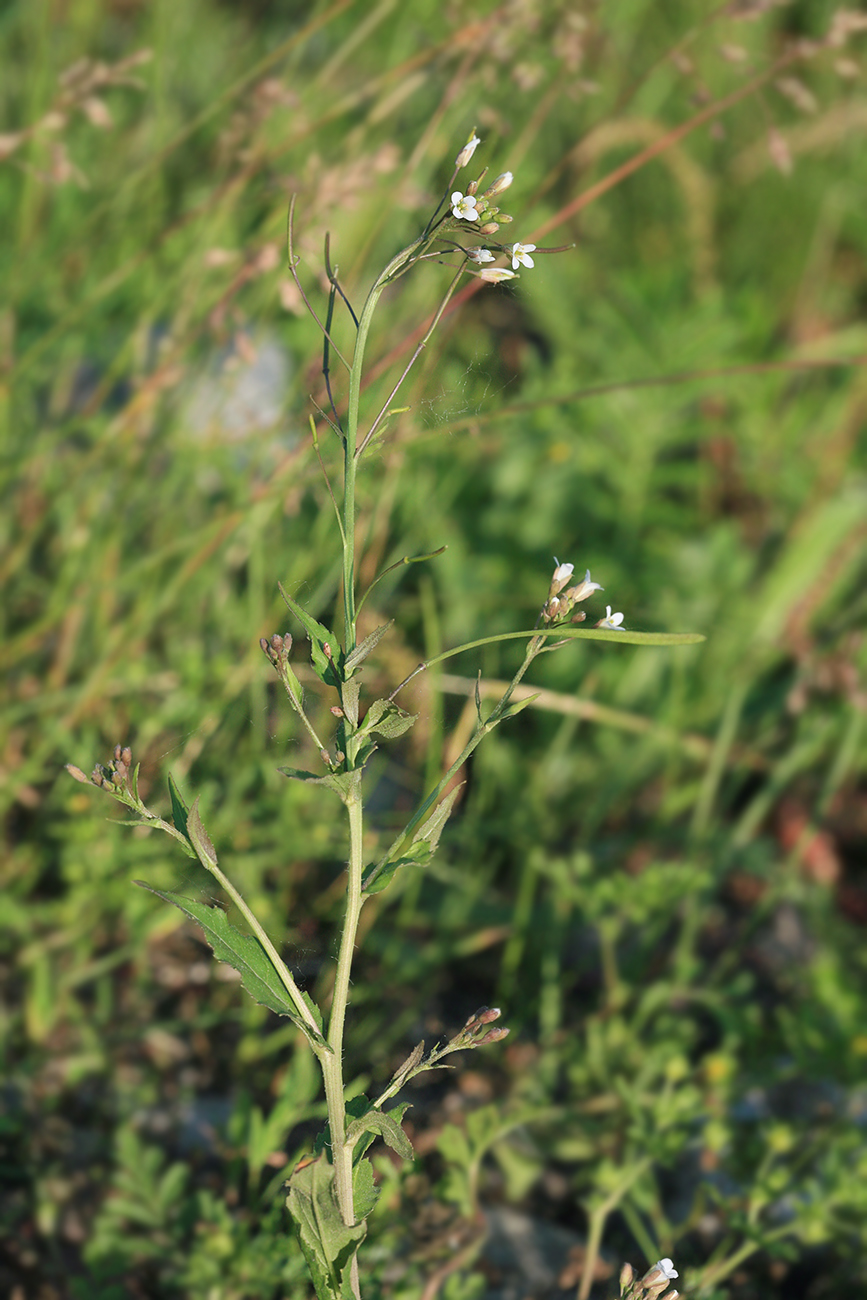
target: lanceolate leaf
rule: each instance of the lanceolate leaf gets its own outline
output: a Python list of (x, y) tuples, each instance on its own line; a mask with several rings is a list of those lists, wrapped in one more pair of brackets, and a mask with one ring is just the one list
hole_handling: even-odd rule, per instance
[(356, 772), (345, 772), (327, 773), (321, 776), (305, 771), (288, 767), (282, 767), (277, 770), (289, 778), (313, 784), (321, 784), (337, 793), (341, 798), (345, 798), (357, 776)]
[[(278, 584), (281, 595), (289, 608), (302, 624), (311, 642), (311, 657), (314, 669), (320, 679), (334, 686), (338, 686), (343, 677), (342, 663), (343, 655), (339, 640), (333, 632), (315, 619), (287, 594), (282, 585)], [(327, 645), (328, 653), (324, 650)]]
[(364, 893), (369, 896), (384, 890), (400, 868), (406, 866), (427, 866), (435, 853), (443, 830), (462, 787), (462, 783), (453, 788), (415, 832), (408, 847), (405, 839), (393, 847), (392, 852), (399, 853), (404, 850), (400, 857), (386, 859), (368, 869), (362, 883)]
[(345, 671), (348, 676), (360, 665), (387, 633), (393, 624), (393, 619), (387, 623), (377, 628), (371, 633), (347, 656), (345, 664)]
[(503, 709), (500, 716), (500, 721), (509, 719), (517, 715), (531, 704), (538, 698), (538, 694), (533, 694), (516, 701), (509, 702)]
[(169, 772), (168, 781), (172, 805), (172, 819), (176, 829), (186, 836), (187, 832), (187, 826), (188, 810), (172, 774)]
[(412, 843), (413, 849), (425, 842), (429, 843), (432, 854), (436, 849), (443, 829), (451, 813), (454, 804), (464, 784), (462, 781), (452, 789), (441, 801), (415, 834)]
[(330, 1051), (327, 1042), (321, 1034), (299, 1016), (284, 985), (267, 954), (256, 938), (237, 929), (231, 925), (222, 909), (155, 888), (138, 880), (137, 884), (177, 907), (200, 926), (217, 959), (233, 966), (241, 974), (243, 986), (255, 1000), (279, 1014), (290, 1018), (318, 1048)]
[(188, 814), (186, 833), (200, 860), (207, 869), (211, 870), (219, 864), (216, 851), (206, 832), (201, 820), (198, 809), (198, 796)]
[[(288, 1208), (297, 1228), (301, 1247), (310, 1270), (318, 1300), (342, 1300), (350, 1293), (349, 1280), (352, 1258), (367, 1233), (364, 1220), (348, 1228), (343, 1222), (335, 1194), (333, 1168), (324, 1154), (295, 1169), (289, 1180)], [(358, 1190), (370, 1192), (362, 1186)]]

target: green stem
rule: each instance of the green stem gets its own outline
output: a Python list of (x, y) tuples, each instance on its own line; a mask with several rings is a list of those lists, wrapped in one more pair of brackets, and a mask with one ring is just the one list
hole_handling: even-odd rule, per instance
[(354, 1210), (352, 1176), (352, 1153), (346, 1142), (343, 1072), (343, 1042), (351, 971), (360, 914), (364, 901), (361, 888), (363, 865), (363, 807), (361, 795), (361, 773), (345, 799), (349, 817), (350, 841), (346, 909), (334, 985), (328, 1033), (328, 1041), (333, 1053), (322, 1060), (338, 1204), (345, 1223), (351, 1226), (354, 1222)]
[(359, 320), (350, 374), (344, 450), (343, 551), (343, 569), (345, 636), (345, 652), (348, 656), (356, 647), (356, 616), (354, 582), (355, 571), (356, 476), (359, 409), (364, 353), (373, 315), (380, 296), (387, 283), (412, 257), (424, 242), (420, 237), (404, 249), (389, 263), (369, 292)]

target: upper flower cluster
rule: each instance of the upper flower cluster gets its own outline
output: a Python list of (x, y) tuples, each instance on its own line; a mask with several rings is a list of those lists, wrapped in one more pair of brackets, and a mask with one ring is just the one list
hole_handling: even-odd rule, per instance
[[(484, 174), (468, 184), (465, 191), (457, 189), (450, 194), (451, 215), (457, 221), (467, 223), (475, 232), (484, 237), (496, 234), (501, 224), (511, 223), (512, 218), (492, 205), (492, 201), (513, 183), (513, 174), (507, 171), (498, 176), (489, 188), (478, 196), (478, 189)], [(493, 249), (488, 247), (462, 248), (468, 260), (483, 268), (474, 274), (491, 284), (515, 278), (519, 265), (531, 269), (536, 265), (531, 254), (538, 250), (535, 243), (515, 242), (507, 245), (495, 245)], [(455, 159), (455, 173), (468, 164), (481, 142), (474, 131)], [(498, 254), (504, 254), (511, 260), (511, 270), (508, 266), (490, 267), (484, 264), (494, 261)]]
[[(551, 581), (547, 598), (542, 610), (541, 617), (545, 623), (562, 623), (571, 617), (571, 622), (583, 622), (587, 616), (584, 611), (573, 612), (575, 606), (586, 599), (596, 590), (605, 590), (600, 584), (591, 580), (590, 569), (586, 570), (584, 578), (572, 586), (568, 586), (575, 567), (570, 563), (561, 563), (555, 558), (555, 569)], [(611, 606), (607, 605), (605, 618), (598, 621), (595, 627), (610, 630), (621, 630), (624, 616), (621, 612), (612, 613)]]

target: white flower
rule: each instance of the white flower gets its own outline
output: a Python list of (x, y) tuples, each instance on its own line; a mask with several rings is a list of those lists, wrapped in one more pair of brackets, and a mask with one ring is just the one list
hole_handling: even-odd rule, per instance
[(512, 268), (517, 270), (519, 264), (522, 264), (528, 268), (534, 268), (534, 259), (528, 255), (534, 251), (537, 246), (533, 243), (524, 244), (516, 243), (506, 249), (512, 256)]
[(486, 268), (479, 272), (479, 278), (489, 283), (497, 283), (515, 278), (515, 273), (505, 268)]
[(499, 194), (509, 187), (513, 181), (513, 174), (507, 171), (498, 176), (491, 186), (485, 192), (484, 197), (489, 199)]
[[(624, 617), (623, 613), (619, 612), (612, 614), (611, 607), (606, 605), (606, 615), (604, 619), (599, 621), (595, 626), (600, 629), (617, 630), (622, 630), (621, 627)], [(665, 1262), (660, 1260), (660, 1265)], [(670, 1266), (671, 1262), (669, 1259), (668, 1263)]]
[(468, 258), (479, 265), (495, 261), (495, 255), (491, 250), (484, 248), (467, 250), (467, 254)]
[(452, 213), (456, 218), (465, 220), (478, 221), (480, 216), (476, 210), (476, 200), (474, 196), (468, 195), (463, 195), (461, 191), (454, 191), (451, 196)]
[(660, 1270), (666, 1279), (673, 1280), (679, 1276), (678, 1272), (673, 1267), (673, 1261), (668, 1257), (658, 1260), (651, 1271)]
[(567, 596), (574, 604), (584, 600), (596, 590), (604, 590), (601, 584), (591, 581), (590, 571), (588, 569), (582, 582), (567, 592)]
[(471, 159), (481, 140), (473, 133), (471, 137), (459, 153), (455, 161), (456, 168), (462, 168), (466, 166)]
[(552, 584), (559, 584), (559, 588), (562, 588), (571, 576), (574, 570), (574, 565), (570, 563), (560, 563), (555, 555), (555, 562), (556, 566), (552, 580)]

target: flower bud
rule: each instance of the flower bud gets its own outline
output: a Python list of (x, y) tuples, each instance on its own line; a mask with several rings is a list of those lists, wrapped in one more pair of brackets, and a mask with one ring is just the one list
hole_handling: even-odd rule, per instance
[(484, 268), (479, 273), (479, 278), (489, 283), (498, 283), (515, 278), (515, 273), (505, 268)]
[(513, 183), (513, 174), (507, 171), (498, 176), (490, 187), (485, 192), (485, 197), (489, 199), (499, 194), (508, 188)]
[(489, 235), (494, 234), (499, 230), (499, 225), (495, 222), (487, 222), (479, 228), (479, 233), (486, 236)]
[(475, 134), (475, 128), (465, 146), (461, 150), (455, 160), (455, 168), (463, 168), (468, 164), (481, 140)]
[(84, 784), (91, 784), (91, 780), (86, 775), (83, 771), (76, 766), (71, 764), (67, 764), (66, 769), (73, 778), (77, 781)]
[(491, 1044), (502, 1040), (509, 1034), (510, 1030), (505, 1027), (499, 1027), (489, 1030), (481, 1039), (477, 1041), (476, 1046), (482, 1046)]

